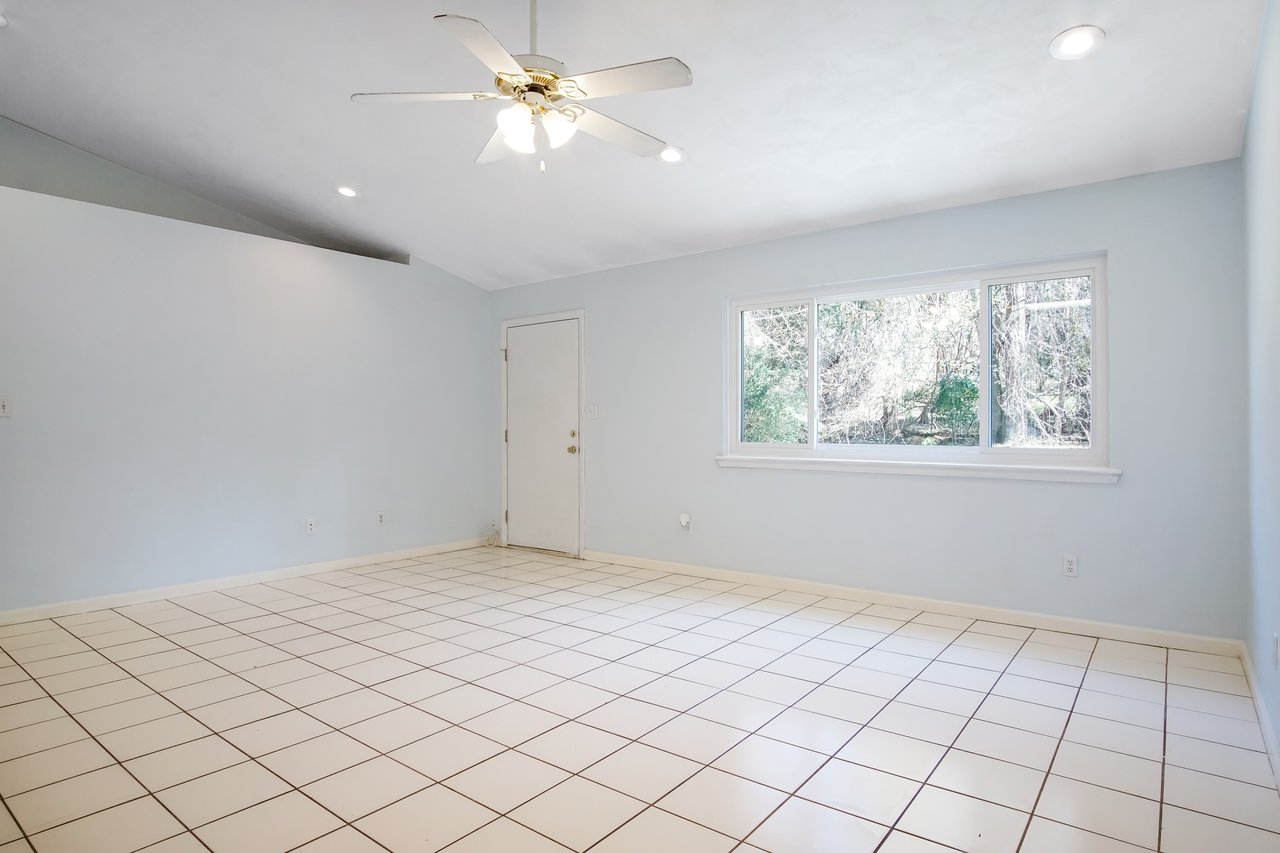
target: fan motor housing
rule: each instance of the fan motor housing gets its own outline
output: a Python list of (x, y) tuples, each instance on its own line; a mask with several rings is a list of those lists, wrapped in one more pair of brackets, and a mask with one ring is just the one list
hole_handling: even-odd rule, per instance
[[(565, 67), (563, 63), (551, 57), (534, 54), (523, 54), (513, 56), (533, 82), (525, 90), (538, 92), (551, 101), (561, 100), (564, 96), (558, 90), (558, 81), (565, 76)], [(502, 77), (498, 77), (495, 82), (498, 89), (503, 95), (510, 97), (517, 95), (521, 90)]]

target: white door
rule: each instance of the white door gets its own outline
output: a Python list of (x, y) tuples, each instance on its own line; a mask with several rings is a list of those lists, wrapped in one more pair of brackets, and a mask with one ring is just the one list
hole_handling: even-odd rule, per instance
[(506, 510), (507, 544), (574, 554), (580, 554), (579, 331), (579, 318), (508, 326), (506, 333), (506, 387), (507, 505)]

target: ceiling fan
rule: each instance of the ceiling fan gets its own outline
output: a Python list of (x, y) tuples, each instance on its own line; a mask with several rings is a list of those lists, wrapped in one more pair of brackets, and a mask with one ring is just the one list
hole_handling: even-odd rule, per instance
[(497, 128), (475, 162), (482, 165), (502, 159), (509, 151), (532, 154), (563, 146), (578, 130), (644, 157), (656, 157), (673, 164), (685, 160), (684, 150), (581, 105), (580, 101), (638, 92), (685, 86), (692, 84), (691, 70), (681, 60), (671, 57), (567, 76), (562, 62), (536, 53), (537, 0), (530, 0), (530, 53), (512, 56), (478, 20), (456, 15), (437, 15), (434, 20), (495, 74), (495, 92), (406, 92), (353, 94), (350, 99), (359, 103), (510, 100), (514, 103), (497, 114)]

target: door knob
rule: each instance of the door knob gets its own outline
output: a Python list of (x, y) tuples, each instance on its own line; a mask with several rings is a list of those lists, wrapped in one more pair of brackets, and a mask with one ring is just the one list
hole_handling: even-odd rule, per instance
[(572, 445), (567, 448), (567, 452), (571, 454), (577, 454), (578, 450), (577, 446)]

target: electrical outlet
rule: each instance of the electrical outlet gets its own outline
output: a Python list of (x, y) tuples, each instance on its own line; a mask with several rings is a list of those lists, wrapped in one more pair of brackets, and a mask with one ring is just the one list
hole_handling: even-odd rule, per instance
[(7, 417), (11, 416), (9, 400), (7, 397), (0, 397), (0, 417)]
[(1079, 565), (1078, 558), (1073, 555), (1064, 555), (1063, 560), (1063, 572), (1065, 576), (1073, 578), (1078, 577), (1079, 571)]
[(385, 526), (385, 514), (382, 512), (377, 512), (376, 515), (376, 522), (377, 526), (381, 527)]
[(306, 531), (308, 535), (313, 535), (315, 531), (315, 519), (306, 519)]

